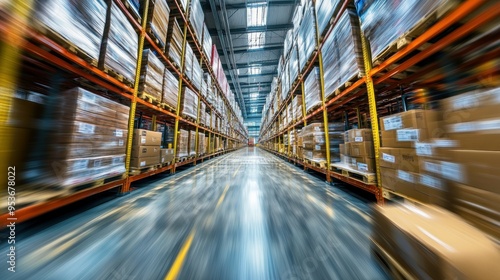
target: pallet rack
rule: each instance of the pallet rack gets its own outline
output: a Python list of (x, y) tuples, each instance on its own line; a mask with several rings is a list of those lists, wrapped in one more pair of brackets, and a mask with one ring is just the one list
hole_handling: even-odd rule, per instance
[[(9, 57), (1, 70), (0, 86), (6, 89), (7, 94), (1, 97), (0, 130), (9, 135), (8, 128), (5, 124), (10, 110), (11, 100), (16, 84), (18, 71), (23, 52), (35, 57), (43, 63), (69, 73), (75, 77), (82, 78), (96, 86), (104, 89), (110, 93), (108, 98), (130, 102), (130, 112), (128, 125), (129, 131), (133, 131), (136, 124), (134, 120), (138, 111), (151, 118), (154, 128), (158, 122), (173, 123), (175, 127), (174, 142), (174, 159), (177, 152), (177, 135), (180, 126), (194, 128), (196, 132), (196, 154), (198, 155), (198, 133), (208, 134), (209, 140), (214, 137), (219, 137), (232, 144), (231, 147), (241, 147), (246, 141), (247, 136), (245, 128), (237, 116), (225, 95), (221, 94), (224, 104), (229, 110), (229, 123), (236, 119), (238, 127), (231, 128), (229, 135), (201, 125), (199, 121), (201, 101), (220, 118), (224, 119), (222, 115), (208, 102), (183, 73), (184, 67), (184, 54), (187, 43), (194, 42), (194, 51), (205, 71), (209, 72), (213, 82), (222, 94), (222, 91), (208, 60), (196, 39), (186, 15), (189, 11), (184, 13), (178, 0), (169, 3), (172, 12), (181, 15), (184, 32), (181, 69), (177, 68), (151, 36), (146, 32), (146, 28), (149, 0), (144, 1), (145, 7), (141, 24), (121, 0), (112, 0), (119, 8), (133, 26), (139, 37), (139, 49), (137, 53), (141, 54), (145, 45), (151, 47), (159, 54), (160, 58), (167, 68), (179, 77), (178, 105), (175, 112), (160, 107), (150, 103), (138, 97), (138, 90), (142, 56), (138, 56), (134, 87), (132, 88), (116, 78), (99, 69), (95, 65), (50, 38), (31, 29), (27, 24), (33, 5), (33, 1), (15, 0), (11, 6), (12, 14), (6, 14), (0, 13), (0, 28), (2, 57)], [(16, 210), (16, 222), (22, 222), (82, 199), (113, 188), (119, 188), (119, 194), (126, 194), (130, 192), (130, 186), (134, 182), (153, 175), (169, 171), (174, 173), (177, 167), (189, 164), (195, 164), (239, 149), (233, 148), (222, 151), (217, 151), (210, 149), (203, 155), (181, 162), (177, 162), (136, 175), (129, 175), (132, 144), (132, 133), (128, 133), (126, 149), (126, 172), (121, 178), (65, 196), (27, 206)], [(198, 120), (194, 122), (188, 120), (180, 115), (181, 98), (183, 85), (187, 86), (199, 96), (198, 109)], [(9, 148), (12, 140), (7, 137), (0, 137), (1, 145)], [(2, 227), (6, 226), (9, 215), (5, 213), (0, 216)]]
[[(339, 11), (331, 21), (325, 36), (321, 37), (317, 36), (316, 50), (307, 61), (306, 68), (293, 84), (295, 84), (284, 101), (280, 104), (268, 124), (261, 129), (260, 138), (260, 144), (273, 144), (279, 147), (283, 144), (283, 136), (290, 133), (291, 129), (303, 127), (312, 120), (322, 120), (324, 124), (327, 162), (330, 162), (330, 154), (328, 134), (328, 116), (341, 108), (344, 104), (351, 103), (356, 109), (358, 122), (361, 122), (360, 105), (366, 104), (365, 98), (367, 99), (373, 137), (377, 179), (377, 185), (371, 185), (333, 172), (328, 168), (323, 169), (284, 153), (263, 147), (266, 150), (296, 164), (300, 164), (306, 169), (314, 170), (325, 175), (329, 183), (332, 177), (372, 193), (376, 196), (378, 203), (384, 203), (383, 191), (380, 180), (379, 151), (380, 147), (378, 117), (379, 113), (386, 115), (390, 113), (382, 110), (377, 106), (376, 95), (391, 90), (397, 89), (403, 85), (407, 85), (425, 75), (427, 71), (437, 66), (435, 62), (416, 71), (410, 71), (418, 63), (449, 46), (491, 22), (500, 15), (500, 5), (483, 0), (460, 2), (451, 12), (440, 18), (432, 26), (422, 33), (417, 35), (413, 41), (409, 42), (377, 65), (372, 67), (372, 60), (368, 42), (362, 33), (363, 57), (366, 75), (359, 77), (343, 87), (337, 94), (332, 94), (333, 98), (325, 99), (324, 77), (321, 48), (346, 9), (350, 0), (339, 1)], [(321, 106), (308, 114), (305, 110), (304, 85), (304, 79), (314, 66), (319, 64), (320, 74)], [(276, 133), (271, 133), (273, 126), (279, 127), (281, 114), (299, 89), (302, 93), (303, 109), (303, 118)], [(314, 15), (316, 22), (316, 34), (319, 35), (316, 11)], [(493, 6), (485, 9), (485, 5), (489, 3)], [(398, 80), (400, 74), (408, 75)], [(453, 27), (454, 29), (447, 33), (443, 32)], [(389, 97), (397, 98), (400, 93)], [(497, 51), (490, 55), (498, 55)]]

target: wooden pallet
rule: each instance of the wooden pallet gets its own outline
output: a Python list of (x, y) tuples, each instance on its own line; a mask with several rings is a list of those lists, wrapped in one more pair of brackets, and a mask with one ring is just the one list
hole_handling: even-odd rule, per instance
[(304, 159), (304, 162), (312, 166), (319, 168), (324, 169), (326, 170), (327, 168), (326, 161), (313, 161), (308, 159)]
[(159, 98), (156, 97), (147, 93), (143, 92), (138, 94), (138, 97), (152, 104), (159, 105), (160, 103), (160, 102)]
[(175, 162), (177, 163), (181, 163), (186, 161), (190, 158), (186, 156), (182, 157), (180, 157), (176, 158)]
[(404, 203), (415, 204), (420, 205), (424, 203), (418, 201), (413, 198), (407, 196), (393, 191), (388, 189), (383, 188), (382, 191), (382, 196), (386, 199), (395, 202)]
[(355, 74), (343, 84), (338, 87), (335, 91), (326, 97), (326, 101), (328, 101), (335, 96), (336, 96), (342, 93), (359, 79), (362, 77), (362, 74), (358, 72), (358, 73)]
[(138, 11), (133, 7), (132, 6), (128, 0), (121, 0), (121, 1), (124, 5), (133, 18), (140, 24), (141, 22), (141, 16), (140, 16)]
[(356, 170), (344, 164), (340, 164), (336, 163), (337, 164), (331, 164), (330, 166), (330, 170), (335, 173), (340, 174), (345, 177), (346, 177), (365, 183), (365, 184), (374, 185), (377, 183), (376, 178), (376, 174), (374, 173), (369, 173)]
[[(152, 26), (148, 26), (146, 29), (147, 34), (149, 35), (152, 41), (156, 43), (156, 44), (160, 49), (163, 52), (165, 52), (165, 48), (166, 44), (160, 40), (158, 34), (157, 36), (155, 31), (150, 27)], [(150, 25), (149, 23), (148, 25)]]
[[(308, 59), (304, 65), (304, 69), (300, 69), (299, 72), (299, 76), (303, 76), (308, 68), (309, 65), (315, 56), (316, 56), (317, 50), (318, 52), (317, 45), (314, 50), (311, 54), (311, 55)], [(311, 67), (310, 69), (312, 69)]]
[(314, 106), (308, 110), (307, 109), (307, 114), (309, 114), (321, 107), (323, 105), (320, 103)]
[(98, 58), (94, 58), (85, 51), (70, 41), (54, 30), (40, 22), (35, 21), (33, 25), (35, 30), (44, 35), (48, 38), (54, 41), (70, 52), (81, 58), (96, 68), (98, 65)]
[(117, 72), (113, 69), (105, 65), (104, 64), (102, 71), (111, 76), (130, 87), (132, 87), (134, 86), (134, 82), (125, 77), (121, 74)]
[(163, 167), (168, 166), (173, 164), (173, 161), (169, 161), (169, 162), (162, 163), (160, 164), (162, 168)]
[(173, 108), (170, 104), (166, 103), (162, 103), (164, 102), (160, 103), (157, 106), (161, 108), (169, 111), (173, 113), (177, 112), (175, 111), (177, 110)]
[(388, 253), (376, 242), (373, 240), (371, 240), (371, 249), (372, 253), (376, 260), (386, 271), (389, 274), (395, 279), (400, 280), (414, 280), (415, 278), (408, 272)]
[(161, 166), (161, 164), (154, 164), (156, 165), (152, 165), (141, 168), (130, 168), (129, 175), (133, 176), (148, 172), (156, 170), (160, 168)]
[[(409, 44), (416, 38), (423, 34), (429, 27), (451, 11), (458, 6), (460, 2), (457, 0), (450, 0), (443, 3), (427, 16), (423, 18), (418, 22), (411, 28), (401, 36), (389, 44), (373, 61), (373, 65), (376, 66), (380, 64), (389, 57), (396, 53), (401, 49)], [(424, 44), (419, 50), (426, 48), (430, 44)]]

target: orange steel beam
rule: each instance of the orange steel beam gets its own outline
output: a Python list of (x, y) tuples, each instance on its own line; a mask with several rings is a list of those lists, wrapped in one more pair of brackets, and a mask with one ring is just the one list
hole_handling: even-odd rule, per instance
[[(473, 19), (468, 21), (463, 25), (442, 39), (437, 42), (433, 44), (425, 50), (412, 57), (393, 69), (389, 71), (380, 78), (376, 80), (376, 83), (380, 83), (394, 75), (404, 70), (426, 58), (449, 45), (459, 39), (471, 32), (477, 29), (477, 28), (500, 15), (500, 2), (490, 9), (488, 9), (477, 16)], [(473, 1), (467, 1), (470, 2), (475, 2)], [(423, 34), (427, 34), (427, 32)]]
[[(122, 185), (125, 183), (125, 179), (121, 179), (119, 180), (113, 181), (97, 187), (81, 191), (71, 195), (64, 197), (51, 200), (38, 204), (27, 206), (16, 210), (16, 215), (18, 223), (24, 222), (33, 218), (39, 216), (48, 212), (67, 205), (88, 197), (102, 192)], [(1, 228), (5, 228), (7, 224), (6, 223), (9, 214), (4, 214), (0, 216), (1, 224), (0, 223)]]
[[(375, 67), (369, 72), (372, 77), (389, 66), (418, 48), (427, 42), (432, 38), (452, 25), (468, 15), (483, 4), (485, 0), (472, 0), (470, 1), (466, 1), (462, 4), (455, 10), (443, 19), (434, 25), (421, 35), (414, 40), (409, 44), (398, 52), (383, 62), (379, 65)], [(452, 34), (456, 32), (455, 30)]]

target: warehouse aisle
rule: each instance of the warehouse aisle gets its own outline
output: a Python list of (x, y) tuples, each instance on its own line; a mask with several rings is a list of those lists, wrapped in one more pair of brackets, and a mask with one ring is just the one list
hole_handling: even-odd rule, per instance
[(256, 148), (246, 148), (214, 159), (186, 170), (153, 182), (129, 195), (105, 203), (45, 229), (36, 234), (18, 239), (18, 260), (16, 278), (0, 272), (0, 279), (165, 279), (273, 279), (386, 279), (385, 275), (370, 255), (368, 238), (370, 226), (369, 205), (335, 188), (266, 152)]

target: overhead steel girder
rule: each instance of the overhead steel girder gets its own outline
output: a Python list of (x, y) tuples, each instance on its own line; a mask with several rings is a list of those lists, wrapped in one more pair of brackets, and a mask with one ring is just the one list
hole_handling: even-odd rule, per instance
[[(283, 44), (277, 44), (275, 45), (263, 45), (265, 46), (261, 48), (251, 49), (247, 48), (249, 47), (234, 49), (233, 52), (234, 54), (238, 54), (251, 53), (268, 51), (283, 50)], [(218, 49), (218, 52), (222, 54), (223, 52), (223, 50), (222, 49)]]
[[(243, 34), (251, 33), (256, 32), (265, 32), (270, 31), (268, 32), (279, 31), (286, 31), (289, 29), (293, 28), (293, 24), (278, 24), (276, 25), (271, 25), (257, 26), (242, 28), (231, 28), (230, 32), (231, 32), (232, 35)], [(216, 29), (209, 29), (209, 33), (215, 35), (217, 31)]]
[[(238, 75), (239, 80), (240, 79), (251, 78), (264, 77), (273, 76), (277, 74), (277, 71), (272, 71), (274, 72), (262, 73), (258, 74), (242, 75)], [(230, 80), (229, 78), (228, 80)]]
[(274, 66), (278, 66), (279, 62), (279, 60), (268, 60), (262, 61), (257, 60), (247, 63), (237, 63), (236, 65), (238, 69), (244, 69), (252, 67), (259, 67)]
[(271, 82), (250, 83), (246, 83), (242, 82), (241, 84), (240, 82), (241, 88), (259, 88), (270, 87), (271, 83)]
[[(267, 2), (268, 6), (268, 7), (277, 6), (288, 6), (295, 5), (296, 1), (290, 0), (271, 0)], [(248, 5), (247, 3), (237, 3), (233, 4), (226, 4), (225, 6), (226, 10), (233, 10), (246, 9)], [(210, 6), (208, 2), (205, 3), (201, 5), (205, 11), (209, 11), (210, 10)], [(220, 10), (220, 6), (217, 6), (217, 10)]]

